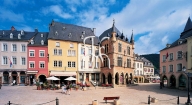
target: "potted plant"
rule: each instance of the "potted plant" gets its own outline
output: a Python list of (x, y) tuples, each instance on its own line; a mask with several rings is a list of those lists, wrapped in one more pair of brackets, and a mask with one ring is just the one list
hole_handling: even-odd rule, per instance
[(36, 82), (37, 90), (40, 90), (40, 83), (38, 82)]

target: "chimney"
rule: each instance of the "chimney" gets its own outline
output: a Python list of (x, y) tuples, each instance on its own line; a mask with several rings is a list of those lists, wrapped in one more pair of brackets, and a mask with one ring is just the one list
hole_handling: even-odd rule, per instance
[(13, 25), (11, 28), (11, 31), (14, 31), (15, 29)]
[(38, 32), (38, 30), (39, 29), (35, 28), (35, 32)]
[(93, 32), (95, 36), (96, 34), (96, 28), (93, 28)]

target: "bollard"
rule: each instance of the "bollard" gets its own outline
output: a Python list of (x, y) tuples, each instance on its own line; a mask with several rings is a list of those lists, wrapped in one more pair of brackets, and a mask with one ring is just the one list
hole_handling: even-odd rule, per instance
[(149, 94), (148, 101), (148, 105), (150, 105), (150, 96)]
[(10, 100), (8, 104), (9, 105), (11, 105)]
[(177, 105), (179, 105), (179, 97), (178, 95), (177, 101)]
[(56, 96), (56, 105), (59, 105), (59, 100)]

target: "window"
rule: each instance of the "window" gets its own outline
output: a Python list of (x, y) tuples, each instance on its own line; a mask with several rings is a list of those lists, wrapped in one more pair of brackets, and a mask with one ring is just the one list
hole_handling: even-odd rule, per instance
[(137, 70), (137, 75), (139, 75), (139, 70)]
[(85, 48), (81, 48), (81, 54), (84, 55), (85, 55)]
[(25, 57), (22, 57), (21, 60), (21, 65), (26, 65), (26, 62)]
[(57, 67), (57, 61), (54, 61), (54, 67)]
[(127, 50), (127, 54), (130, 55), (130, 47), (128, 45)]
[(163, 62), (167, 61), (166, 60), (166, 55), (163, 55)]
[(34, 50), (30, 50), (29, 53), (29, 57), (35, 57), (35, 51)]
[(105, 47), (105, 53), (108, 53), (108, 44), (106, 44)]
[(57, 49), (54, 49), (54, 55), (57, 55)]
[(137, 63), (137, 68), (139, 68), (139, 63)]
[(98, 56), (99, 54), (99, 50), (95, 50), (95, 56)]
[(173, 72), (173, 65), (169, 65), (169, 71), (172, 72)]
[(104, 60), (104, 67), (107, 67), (108, 65), (108, 59), (107, 58), (103, 58)]
[(72, 43), (70, 43), (70, 48), (73, 48), (74, 47)]
[(12, 60), (14, 65), (18, 64), (17, 63), (17, 58), (14, 56), (13, 55)]
[(140, 71), (140, 75), (142, 75), (142, 71)]
[(59, 55), (62, 55), (62, 49), (59, 49), (58, 51)]
[(131, 59), (127, 59), (127, 67), (130, 68), (131, 68)]
[(39, 57), (44, 57), (45, 55), (45, 51), (44, 50), (40, 50), (39, 53)]
[(122, 58), (120, 57), (117, 58), (117, 62), (118, 64), (117, 65), (121, 67), (122, 67)]
[(163, 73), (166, 73), (166, 66), (163, 66)]
[(142, 64), (140, 64), (140, 68), (142, 68)]
[(89, 61), (89, 68), (92, 68), (92, 63), (93, 62)]
[(16, 44), (12, 44), (12, 51), (16, 52), (17, 51), (17, 47)]
[(3, 43), (3, 47), (2, 51), (7, 51), (8, 49), (8, 45), (5, 43)]
[(72, 62), (68, 61), (68, 67), (71, 67), (71, 63)]
[(173, 59), (173, 53), (170, 53), (169, 56), (170, 61), (174, 60)]
[(62, 67), (62, 61), (58, 61), (58, 66), (61, 67)]
[(60, 47), (60, 43), (58, 42), (56, 42), (56, 47)]
[(81, 61), (81, 69), (83, 69), (84, 68), (83, 63), (83, 58)]
[(39, 62), (39, 68), (45, 68), (45, 62), (41, 62), (43, 61)]
[(93, 54), (92, 53), (92, 49), (89, 49), (89, 55)]
[(118, 43), (118, 52), (121, 52), (121, 45), (122, 44)]
[(72, 62), (72, 67), (75, 67), (75, 62)]
[(177, 64), (177, 71), (182, 71), (182, 64), (180, 63), (181, 64)]
[(71, 52), (71, 56), (75, 56), (75, 50), (72, 50)]
[(75, 50), (68, 50), (68, 56), (75, 56), (76, 54), (75, 55)]
[(3, 56), (3, 65), (7, 65), (8, 63), (8, 61), (7, 56)]
[(25, 52), (26, 51), (26, 47), (25, 44), (21, 44), (21, 52)]
[(178, 51), (177, 54), (177, 58), (180, 59), (182, 58), (182, 51)]
[(29, 61), (29, 68), (35, 68), (35, 62), (31, 61)]

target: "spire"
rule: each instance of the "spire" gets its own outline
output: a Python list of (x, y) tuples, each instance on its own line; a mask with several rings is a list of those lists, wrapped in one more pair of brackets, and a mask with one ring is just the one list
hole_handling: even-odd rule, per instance
[(132, 29), (132, 35), (131, 36), (130, 43), (134, 43), (133, 31)]
[(113, 21), (112, 32), (115, 32), (115, 20), (113, 18)]
[(183, 32), (188, 31), (186, 30), (192, 29), (192, 23), (190, 17), (189, 17), (186, 24)]

